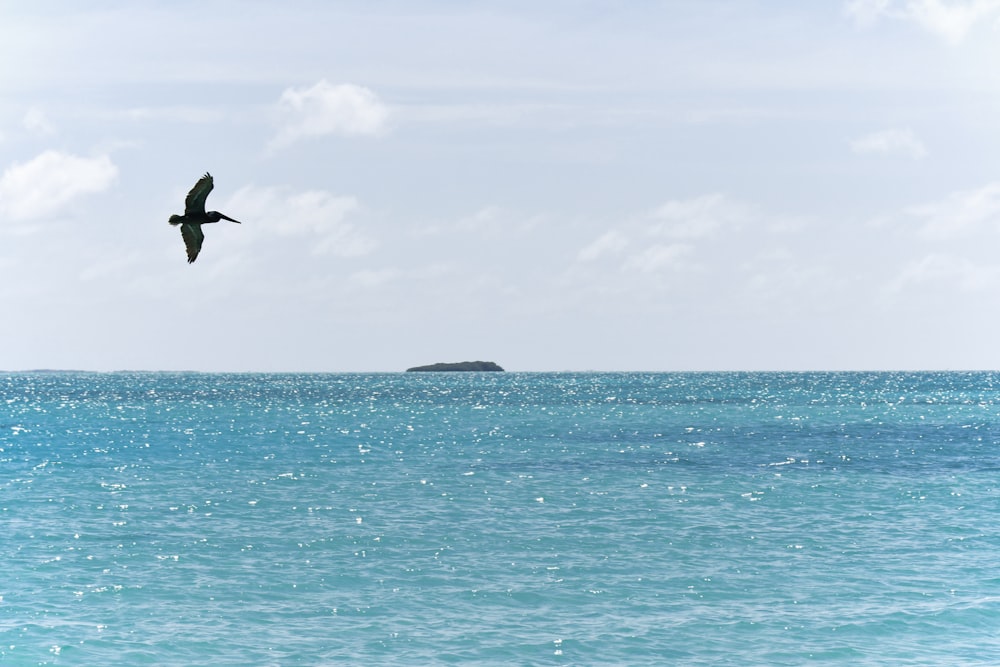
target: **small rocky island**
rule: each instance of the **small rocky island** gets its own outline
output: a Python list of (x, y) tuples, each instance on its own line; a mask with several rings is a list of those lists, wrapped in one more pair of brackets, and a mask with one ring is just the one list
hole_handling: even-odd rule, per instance
[(448, 363), (437, 363), (429, 365), (408, 368), (406, 372), (502, 372), (505, 370), (495, 363), (487, 361), (464, 361), (466, 362)]

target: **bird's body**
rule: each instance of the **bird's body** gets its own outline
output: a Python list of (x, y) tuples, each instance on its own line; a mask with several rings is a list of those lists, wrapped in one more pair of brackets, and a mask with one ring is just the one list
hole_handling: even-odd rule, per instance
[(201, 225), (218, 222), (221, 218), (236, 223), (241, 222), (216, 211), (205, 211), (205, 203), (208, 195), (214, 187), (214, 181), (210, 174), (206, 173), (195, 185), (188, 194), (185, 201), (185, 211), (183, 216), (171, 215), (168, 222), (174, 226), (180, 225), (183, 239), (185, 243), (189, 263), (193, 263), (199, 254), (204, 238)]

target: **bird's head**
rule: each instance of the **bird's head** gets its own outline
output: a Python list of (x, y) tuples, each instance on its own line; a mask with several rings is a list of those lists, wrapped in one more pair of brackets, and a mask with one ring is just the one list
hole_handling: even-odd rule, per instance
[(236, 220), (225, 215), (217, 211), (210, 211), (205, 215), (213, 222), (217, 222), (221, 219), (227, 220), (241, 225), (240, 221)]

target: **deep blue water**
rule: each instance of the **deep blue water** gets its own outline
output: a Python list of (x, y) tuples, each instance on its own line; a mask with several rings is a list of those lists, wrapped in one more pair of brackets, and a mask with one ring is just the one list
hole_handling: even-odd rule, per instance
[(336, 665), (340, 664), (707, 665), (990, 665), (1000, 662), (1000, 377), (993, 373), (622, 374), (376, 374), (0, 373), (0, 663), (15, 665)]

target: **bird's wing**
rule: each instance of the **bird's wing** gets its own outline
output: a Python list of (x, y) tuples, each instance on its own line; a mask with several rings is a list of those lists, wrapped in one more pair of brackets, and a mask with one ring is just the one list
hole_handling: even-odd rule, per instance
[(206, 211), (205, 204), (207, 197), (214, 187), (214, 182), (212, 176), (207, 172), (194, 186), (187, 195), (185, 202), (185, 216), (199, 215), (204, 216)]
[(188, 259), (188, 263), (193, 263), (199, 254), (204, 238), (200, 224), (194, 224), (186, 223), (181, 225), (181, 232), (186, 247)]

